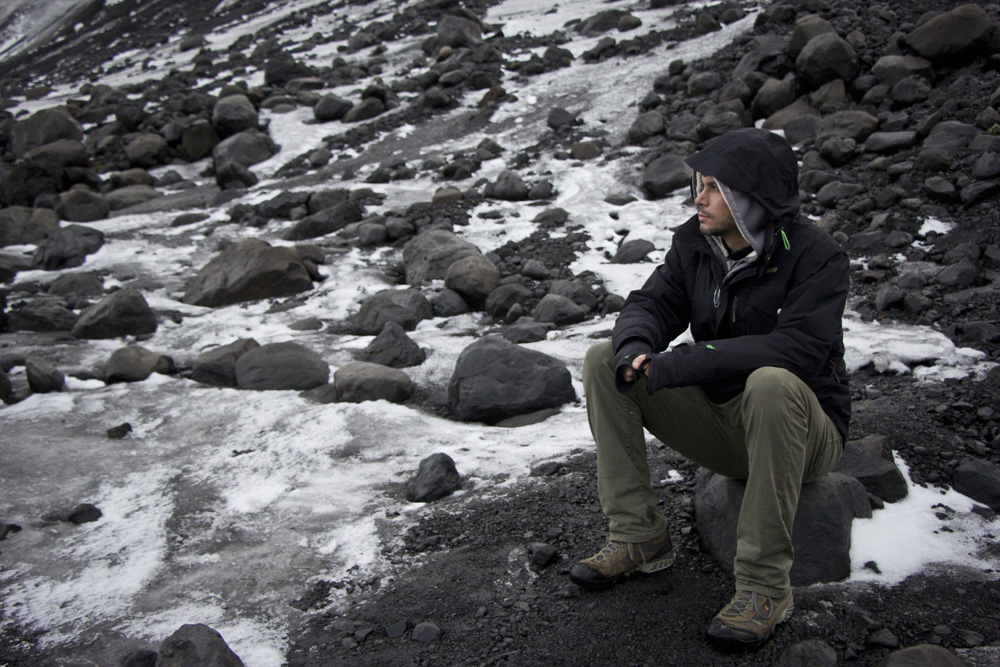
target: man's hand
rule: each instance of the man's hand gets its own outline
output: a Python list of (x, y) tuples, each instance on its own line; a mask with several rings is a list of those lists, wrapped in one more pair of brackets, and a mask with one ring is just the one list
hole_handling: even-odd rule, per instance
[(622, 371), (622, 376), (625, 382), (631, 383), (637, 379), (636, 373), (640, 373), (645, 376), (648, 376), (648, 370), (651, 360), (647, 358), (647, 354), (641, 354), (632, 361), (631, 367), (625, 367)]

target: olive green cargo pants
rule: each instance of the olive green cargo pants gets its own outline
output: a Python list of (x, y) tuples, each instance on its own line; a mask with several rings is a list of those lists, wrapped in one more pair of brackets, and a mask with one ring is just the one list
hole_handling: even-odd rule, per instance
[(734, 564), (736, 588), (776, 597), (790, 589), (789, 574), (793, 558), (792, 527), (802, 483), (816, 480), (833, 468), (842, 455), (841, 436), (809, 387), (788, 371), (767, 366), (752, 373), (742, 394), (723, 404), (713, 404), (699, 386), (660, 390), (649, 396), (643, 376), (630, 391), (623, 395), (615, 387), (614, 353), (610, 341), (591, 346), (584, 361), (583, 378), (589, 422), (597, 447), (598, 489), (603, 512), (609, 519), (611, 540), (640, 543), (661, 534), (667, 525), (651, 483), (643, 428), (686, 458), (721, 475), (747, 482), (737, 526), (737, 549)]

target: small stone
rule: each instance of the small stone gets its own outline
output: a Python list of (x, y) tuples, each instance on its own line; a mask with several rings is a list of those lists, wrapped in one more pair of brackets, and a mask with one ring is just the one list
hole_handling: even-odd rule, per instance
[(883, 628), (869, 635), (867, 642), (868, 646), (873, 646), (894, 649), (899, 647), (899, 640), (890, 630)]
[(551, 564), (556, 558), (558, 553), (555, 547), (545, 543), (534, 543), (529, 546), (528, 551), (531, 559), (531, 563), (536, 567), (540, 568), (544, 568)]
[(19, 525), (10, 523), (0, 522), (0, 541), (2, 541), (9, 535), (20, 531), (23, 529)]
[(443, 633), (441, 629), (433, 623), (429, 622), (423, 622), (416, 625), (413, 631), (412, 636), (412, 640), (427, 643), (435, 642), (440, 639)]
[(399, 621), (385, 628), (385, 633), (388, 638), (397, 638), (403, 635), (408, 628), (408, 622), (404, 620), (403, 621)]
[(126, 422), (107, 429), (106, 436), (110, 439), (123, 439), (128, 433), (132, 432), (132, 427), (130, 423)]

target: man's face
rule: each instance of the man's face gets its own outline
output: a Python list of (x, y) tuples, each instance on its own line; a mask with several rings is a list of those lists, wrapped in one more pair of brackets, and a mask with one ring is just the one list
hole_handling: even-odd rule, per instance
[(700, 230), (703, 234), (724, 237), (735, 231), (737, 235), (741, 236), (738, 230), (733, 216), (714, 178), (706, 175), (700, 175), (702, 189), (694, 201), (697, 207)]

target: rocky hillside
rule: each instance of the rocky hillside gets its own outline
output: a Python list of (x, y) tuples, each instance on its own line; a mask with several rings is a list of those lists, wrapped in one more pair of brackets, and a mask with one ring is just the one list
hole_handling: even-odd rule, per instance
[[(535, 424), (577, 400), (572, 364), (521, 345), (614, 315), (625, 296), (574, 262), (595, 247), (614, 265), (657, 261), (663, 250), (625, 225), (630, 204), (669, 200), (691, 180), (681, 158), (727, 130), (755, 125), (782, 131), (800, 154), (803, 210), (840, 241), (853, 259), (851, 307), (859, 322), (903, 322), (943, 335), (981, 362), (1000, 361), (1000, 137), (1000, 8), (939, 0), (730, 2), (705, 7), (661, 0), (614, 4), (542, 36), (514, 32), (486, 20), (492, 1), (423, 0), (388, 9), (365, 2), (304, 4), (216, 49), (215, 33), (267, 4), (192, 2), (120, 2), (95, 10), (40, 51), (3, 64), (0, 93), (5, 109), (33, 102), (32, 111), (0, 112), (0, 397), (12, 407), (34, 395), (64, 391), (69, 382), (142, 383), (157, 374), (205, 387), (295, 391), (321, 405), (383, 400), (458, 422), (508, 426)], [(382, 550), (394, 576), (311, 577), (285, 604), (305, 613), (288, 633), (287, 664), (732, 664), (700, 642), (701, 629), (728, 597), (728, 568), (695, 510), (704, 488), (694, 469), (663, 451), (656, 474), (679, 469), (684, 480), (663, 495), (682, 554), (672, 571), (595, 597), (575, 590), (564, 577), (569, 563), (601, 545), (592, 456), (582, 449), (496, 496), (444, 501)], [(1000, 588), (987, 572), (929, 573), (890, 590), (811, 578), (797, 601), (799, 615), (764, 650), (739, 664), (997, 664)], [(994, 521), (1000, 504), (1000, 370), (924, 386), (917, 377), (936, 360), (917, 356), (906, 363), (874, 359), (855, 373), (853, 440), (876, 436), (873, 466), (891, 466), (888, 450), (898, 451), (915, 483), (955, 488), (976, 501), (975, 520)], [(655, 54), (745, 23), (747, 30), (708, 59), (667, 58), (640, 88), (624, 90), (618, 116), (604, 124), (584, 121), (581, 103), (547, 103), (515, 120), (503, 116), (530, 83), (570, 67), (636, 66)], [(619, 226), (612, 239), (596, 238), (557, 201), (565, 165), (599, 165), (622, 178), (603, 203)], [(437, 457), (399, 493), (419, 502), (445, 499), (463, 483), (450, 458)], [(77, 649), (47, 649), (28, 626), (5, 619), (1, 661), (16, 666)], [(100, 519), (100, 509), (80, 506), (22, 525), (9, 505), (0, 537)], [(154, 651), (117, 638), (87, 655), (159, 665), (184, 642), (176, 636)], [(243, 318), (249, 303), (267, 307), (243, 334), (202, 346), (198, 322)], [(421, 349), (415, 329), (436, 317), (442, 330), (477, 338), (457, 352)], [(487, 246), (462, 238), (472, 223), (518, 224), (530, 216), (531, 233)], [(155, 238), (157, 257), (183, 256), (176, 264), (107, 260), (107, 247)], [(356, 303), (337, 302), (330, 286), (360, 276), (350, 261), (379, 279)], [(852, 469), (868, 512), (891, 500), (874, 476)], [(295, 122), (314, 138), (293, 155), (275, 139)], [(278, 320), (301, 338), (271, 343), (261, 333)], [(477, 135), (496, 120), (497, 135), (454, 150), (455, 139)], [(434, 357), (455, 359), (446, 377), (425, 368)], [(337, 316), (294, 315), (312, 302), (337, 312)], [(516, 125), (523, 140), (513, 151), (499, 136)], [(434, 184), (402, 198), (386, 186)], [(216, 642), (212, 632), (189, 628), (191, 642)], [(106, 84), (137, 69), (143, 74), (120, 85)], [(348, 11), (349, 19), (324, 24), (332, 11)], [(175, 45), (171, 61), (151, 55)], [(108, 438), (128, 437), (125, 423)], [(943, 506), (940, 521), (959, 520)], [(521, 204), (516, 217), (499, 206)]]

